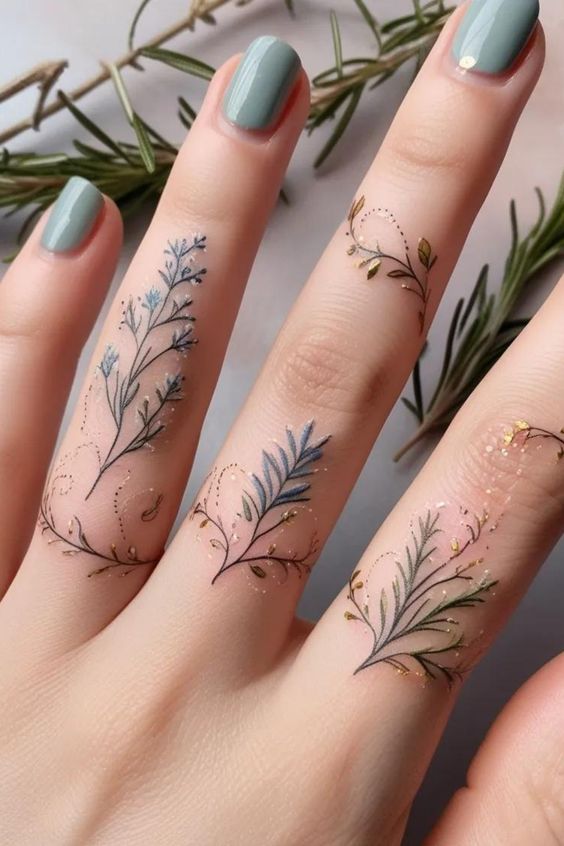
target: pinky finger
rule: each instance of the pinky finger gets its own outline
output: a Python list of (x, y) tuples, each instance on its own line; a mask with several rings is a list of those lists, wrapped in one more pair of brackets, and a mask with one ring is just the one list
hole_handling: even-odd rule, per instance
[(74, 177), (68, 182), (53, 208), (40, 222), (2, 280), (0, 287), (0, 394), (2, 398), (0, 438), (0, 538), (2, 553), (0, 564), (0, 597), (5, 593), (29, 542), (37, 514), (42, 488), (81, 349), (93, 325), (115, 269), (122, 238), (121, 220), (117, 207), (86, 180)]
[(457, 791), (424, 846), (484, 846), (506, 846), (556, 845), (564, 842), (564, 653), (547, 665), (523, 686), (504, 709), (494, 724), (472, 763), (468, 773), (467, 786)]

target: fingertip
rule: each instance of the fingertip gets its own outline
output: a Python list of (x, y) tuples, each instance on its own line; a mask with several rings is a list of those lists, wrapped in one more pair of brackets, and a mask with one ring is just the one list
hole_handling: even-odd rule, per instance
[[(253, 41), (245, 53), (232, 56), (218, 68), (211, 81), (202, 107), (194, 123), (194, 127), (207, 123), (224, 134), (255, 144), (268, 142), (279, 134), (295, 132), (296, 127), (303, 128), (309, 112), (310, 96), (310, 86), (307, 74), (296, 51), (284, 42), (269, 36), (264, 36)], [(275, 57), (262, 55), (256, 56), (253, 52), (265, 42)]]

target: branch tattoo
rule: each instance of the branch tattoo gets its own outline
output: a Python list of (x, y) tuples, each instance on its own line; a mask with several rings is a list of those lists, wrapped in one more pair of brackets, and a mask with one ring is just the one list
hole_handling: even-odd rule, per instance
[[(62, 529), (56, 513), (61, 498), (76, 486), (77, 480), (67, 464), (85, 449), (96, 455), (95, 469), (84, 496), (85, 503), (92, 497), (102, 480), (112, 469), (117, 472), (124, 459), (146, 448), (153, 449), (153, 443), (170, 425), (170, 413), (184, 396), (183, 385), (185, 378), (181, 361), (197, 343), (194, 333), (195, 318), (190, 310), (193, 300), (189, 290), (203, 282), (207, 269), (197, 260), (207, 248), (206, 236), (198, 234), (189, 239), (179, 239), (169, 242), (164, 252), (163, 267), (158, 270), (158, 279), (142, 296), (130, 297), (122, 303), (122, 316), (118, 329), (126, 337), (121, 344), (108, 343), (96, 369), (95, 379), (86, 392), (81, 432), (89, 430), (89, 401), (98, 393), (107, 421), (103, 432), (110, 432), (106, 445), (92, 439), (79, 445), (72, 456), (63, 457), (52, 473), (40, 509), (40, 527), (51, 543), (61, 544), (65, 555), (84, 554), (98, 558), (103, 562), (90, 576), (118, 567), (125, 573), (132, 565), (155, 564), (155, 558), (139, 556), (136, 545), (128, 538), (119, 504), (122, 491), (132, 472), (128, 469), (124, 481), (114, 482), (114, 510), (117, 522), (117, 538), (106, 548), (98, 548), (90, 542), (85, 529), (87, 518), (73, 513)], [(164, 495), (150, 488), (136, 515), (138, 525), (149, 523), (158, 517)], [(162, 369), (172, 363), (174, 367), (170, 372)]]
[[(290, 427), (286, 427), (285, 440), (281, 443), (275, 442), (272, 449), (262, 451), (260, 471), (247, 474), (235, 463), (220, 469), (214, 469), (205, 487), (205, 492), (193, 508), (192, 519), (199, 520), (199, 540), (205, 542), (210, 550), (210, 557), (217, 558), (217, 568), (212, 584), (223, 574), (236, 567), (246, 567), (255, 579), (264, 580), (271, 574), (285, 579), (291, 569), (299, 574), (308, 573), (318, 546), (317, 534), (314, 530), (301, 548), (282, 542), (289, 529), (309, 508), (312, 478), (318, 471), (324, 448), (330, 436), (314, 439), (314, 421), (310, 420), (297, 435)], [(234, 515), (228, 519), (221, 514), (225, 486), (233, 482), (233, 491), (226, 494), (237, 498)], [(303, 543), (303, 536), (296, 543)]]
[[(347, 597), (349, 606), (344, 613), (346, 622), (362, 625), (370, 636), (370, 651), (354, 673), (383, 663), (402, 674), (415, 673), (427, 680), (442, 677), (450, 686), (470, 668), (462, 660), (462, 654), (469, 644), (464, 629), (467, 611), (484, 604), (498, 583), (484, 567), (489, 548), (485, 539), (488, 533), (497, 530), (499, 520), (493, 524), (487, 509), (478, 515), (460, 508), (457, 523), (460, 529), (454, 536), (447, 533), (445, 502), (426, 511), (412, 522), (402, 553), (386, 553), (370, 566), (356, 570), (350, 578)], [(564, 430), (557, 434), (518, 420), (503, 436), (501, 453), (507, 455), (509, 446), (525, 448), (533, 440), (547, 440), (557, 445), (557, 462), (564, 458)], [(376, 566), (391, 556), (394, 560), (391, 570)]]
[[(384, 274), (389, 278), (401, 281), (401, 285), (404, 290), (413, 294), (420, 302), (418, 315), (420, 331), (424, 332), (427, 306), (429, 299), (429, 274), (437, 260), (427, 239), (419, 238), (415, 265), (412, 259), (410, 247), (400, 226), (392, 212), (388, 209), (379, 207), (367, 210), (365, 196), (363, 195), (353, 202), (347, 218), (349, 228), (346, 235), (352, 240), (346, 254), (357, 257), (357, 267), (366, 271), (367, 280), (373, 280), (382, 270), (382, 264), (385, 259), (394, 266)], [(375, 216), (380, 218), (392, 226), (399, 239), (398, 254), (390, 249), (382, 246), (380, 241), (366, 236), (364, 230), (369, 220)]]

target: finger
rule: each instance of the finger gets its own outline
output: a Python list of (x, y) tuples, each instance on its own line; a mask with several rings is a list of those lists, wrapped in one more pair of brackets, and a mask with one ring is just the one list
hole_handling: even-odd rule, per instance
[(156, 214), (120, 288), (99, 341), (81, 399), (46, 488), (39, 529), (21, 573), (20, 592), (30, 591), (72, 638), (82, 637), (97, 630), (131, 598), (160, 556), (177, 509), (198, 440), (200, 429), (218, 374), (243, 290), (271, 209), (278, 198), (281, 182), (308, 110), (307, 81), (295, 51), (272, 37), (255, 41), (233, 77), (239, 59), (231, 59), (213, 78), (203, 107), (178, 156)]
[[(306, 679), (314, 678), (313, 711), (326, 709), (325, 701), (344, 703), (333, 715), (338, 720), (346, 699), (351, 733), (343, 742), (357, 743), (362, 732), (379, 767), (393, 776), (377, 791), (375, 813), (384, 810), (390, 824), (396, 823), (411, 802), (462, 681), (501, 628), (564, 528), (564, 398), (561, 390), (564, 361), (564, 337), (561, 330), (564, 301), (564, 278), (543, 308), (463, 408), (426, 466), (375, 537), (351, 578), (350, 584), (317, 626), (296, 663), (288, 696)], [(395, 798), (391, 792), (401, 784), (401, 793)]]
[(0, 562), (0, 597), (4, 593), (28, 546), (36, 517), (43, 483), (80, 352), (95, 319), (114, 271), (121, 242), (121, 221), (117, 208), (84, 179), (71, 178), (47, 218), (41, 221), (5, 275), (0, 286), (0, 384), (3, 400), (2, 426), (0, 432), (0, 534), (2, 541), (2, 556)]
[[(155, 618), (152, 639), (172, 637), (181, 620), (191, 620), (191, 634), (209, 655), (217, 634), (225, 657), (225, 633), (230, 632), (228, 667), (235, 674), (277, 654), (308, 572), (333, 525), (379, 431), (418, 354), (428, 324), (475, 215), (503, 157), (517, 117), (538, 76), (542, 62), (542, 37), (538, 34), (510, 75), (502, 78), (465, 73), (453, 68), (449, 53), (454, 32), (461, 18), (456, 14), (417, 79), (359, 191), (348, 221), (340, 226), (283, 329), (255, 387), (192, 512), (147, 590), (147, 603), (139, 603), (139, 619)], [(152, 591), (155, 602), (166, 604), (169, 630), (161, 614), (149, 612)], [(210, 631), (219, 614), (222, 620), (221, 633)], [(194, 622), (200, 612), (205, 619), (200, 629)], [(185, 567), (188, 548), (192, 565)]]
[(487, 842), (491, 846), (543, 844), (559, 844), (564, 838), (564, 811), (562, 798), (564, 739), (564, 657), (562, 654), (533, 676), (517, 693), (496, 720), (470, 767), (466, 786), (454, 795), (434, 830), (426, 841), (426, 846), (444, 846), (455, 843), (459, 846), (480, 846)]

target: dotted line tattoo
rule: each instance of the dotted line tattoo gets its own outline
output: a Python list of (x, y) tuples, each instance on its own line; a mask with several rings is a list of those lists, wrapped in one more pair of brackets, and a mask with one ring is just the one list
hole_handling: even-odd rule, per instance
[[(367, 280), (372, 280), (381, 272), (382, 262), (386, 260), (395, 266), (386, 272), (385, 276), (392, 279), (401, 280), (401, 288), (415, 295), (420, 302), (420, 308), (418, 315), (420, 330), (422, 334), (425, 327), (426, 312), (429, 299), (429, 274), (437, 260), (427, 239), (420, 237), (417, 249), (417, 266), (413, 264), (410, 248), (403, 231), (392, 212), (388, 209), (379, 207), (367, 210), (364, 194), (353, 202), (347, 218), (349, 228), (346, 234), (352, 241), (347, 250), (348, 256), (358, 256), (357, 267), (366, 271)], [(404, 255), (395, 255), (390, 252), (376, 240), (370, 241), (363, 233), (363, 228), (370, 217), (374, 215), (389, 223), (397, 230), (402, 242)]]

